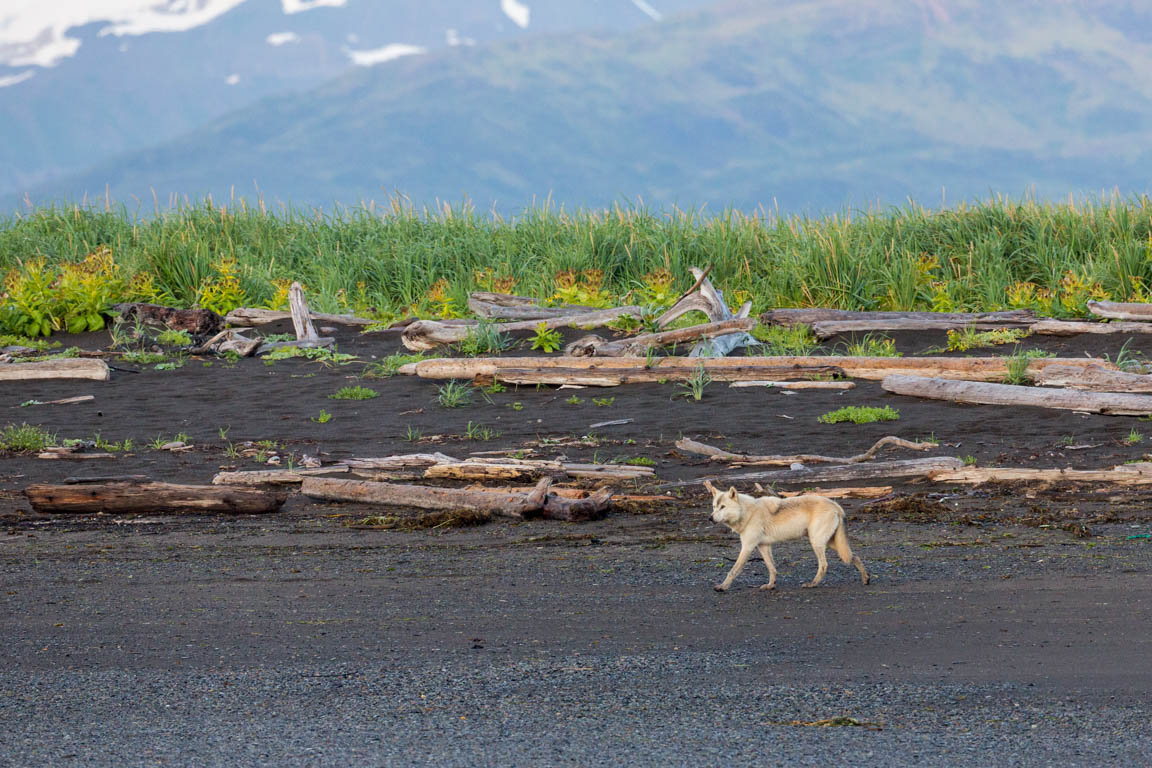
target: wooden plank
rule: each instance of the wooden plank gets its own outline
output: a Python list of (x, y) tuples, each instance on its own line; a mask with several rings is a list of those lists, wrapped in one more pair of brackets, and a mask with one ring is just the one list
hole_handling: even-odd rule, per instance
[(79, 379), (99, 381), (108, 381), (110, 377), (110, 369), (106, 362), (100, 359), (73, 359), (69, 358), (37, 362), (15, 363), (0, 365), (0, 381), (21, 381), (59, 379)]
[(885, 390), (895, 394), (970, 404), (1013, 406), (1028, 406), (1114, 415), (1129, 415), (1140, 416), (1152, 414), (1152, 395), (1101, 393), (1069, 389), (1044, 388), (992, 383), (960, 381), (901, 375), (892, 375), (883, 380), (881, 385)]

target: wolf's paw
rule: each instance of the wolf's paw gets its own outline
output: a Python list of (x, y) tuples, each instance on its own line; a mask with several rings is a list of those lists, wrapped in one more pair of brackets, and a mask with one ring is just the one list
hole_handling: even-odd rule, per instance
[(718, 592), (724, 592), (728, 590), (728, 587), (722, 584), (713, 584), (713, 589)]
[(863, 576), (862, 579), (862, 584), (866, 586), (870, 584), (871, 578), (870, 580), (870, 576)]
[(773, 590), (775, 589), (775, 584), (766, 584), (762, 585), (759, 589), (762, 591)]
[(805, 583), (801, 586), (804, 588), (814, 588), (818, 586), (819, 586), (818, 582), (811, 582)]

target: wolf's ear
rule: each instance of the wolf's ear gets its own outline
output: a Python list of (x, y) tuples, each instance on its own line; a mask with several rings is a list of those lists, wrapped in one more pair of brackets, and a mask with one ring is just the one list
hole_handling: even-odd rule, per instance
[(737, 501), (738, 495), (738, 490), (732, 485), (726, 495), (732, 499)]

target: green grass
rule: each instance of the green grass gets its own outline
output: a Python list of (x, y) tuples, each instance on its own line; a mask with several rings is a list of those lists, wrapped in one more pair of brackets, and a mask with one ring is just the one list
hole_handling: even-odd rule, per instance
[[(821, 306), (860, 310), (989, 310), (1023, 307), (1059, 317), (1084, 315), (1088, 299), (1142, 300), (1152, 293), (1152, 198), (1111, 198), (1056, 204), (999, 199), (937, 211), (915, 206), (822, 217), (781, 217), (771, 213), (661, 211), (632, 207), (574, 212), (539, 206), (508, 220), (457, 207), (420, 212), (399, 204), (386, 211), (342, 208), (333, 214), (304, 211), (265, 212), (242, 202), (225, 208), (204, 202), (145, 218), (124, 208), (45, 207), (0, 218), (0, 271), (20, 270), (42, 260), (48, 267), (77, 262), (102, 247), (108, 247), (122, 278), (108, 297), (91, 290), (93, 307), (129, 298), (190, 306), (210, 295), (218, 302), (225, 280), (219, 268), (221, 260), (235, 261), (236, 300), (255, 307), (279, 303), (284, 280), (299, 280), (307, 287), (309, 304), (319, 311), (350, 312), (380, 318), (412, 313), (430, 317), (462, 311), (471, 289), (503, 290), (550, 300), (559, 293), (566, 274), (586, 283), (586, 293), (608, 294), (615, 302), (631, 292), (643, 302), (664, 269), (672, 277), (661, 295), (673, 296), (692, 285), (688, 266), (712, 264), (711, 279), (734, 305), (751, 298), (754, 313), (774, 307)], [(18, 296), (37, 303), (54, 276), (35, 274), (22, 292), (0, 302), (0, 333), (20, 325)]]
[(824, 414), (817, 418), (820, 423), (831, 424), (848, 422), (856, 424), (861, 424), (885, 421), (893, 421), (899, 419), (899, 412), (890, 406), (878, 407), (870, 407), (848, 406)]
[(1024, 385), (1029, 382), (1028, 369), (1032, 360), (1040, 358), (1053, 357), (1055, 353), (1037, 349), (1020, 350), (1018, 347), (1013, 354), (1005, 357), (1006, 369), (1005, 383), (1017, 385)]
[(857, 340), (843, 344), (840, 351), (843, 355), (857, 357), (898, 357), (903, 355), (896, 348), (894, 340), (883, 335), (866, 334), (865, 336)]
[(819, 343), (809, 326), (799, 324), (791, 326), (771, 326), (757, 325), (752, 332), (753, 337), (762, 343), (759, 349), (760, 354), (768, 356), (807, 356), (817, 347)]
[(396, 375), (401, 367), (407, 364), (429, 359), (430, 356), (423, 353), (408, 354), (400, 353), (395, 353), (388, 356), (381, 361), (366, 366), (362, 375), (366, 378), (386, 378)]
[(510, 346), (511, 340), (507, 334), (500, 332), (496, 323), (492, 322), (481, 322), (476, 325), (469, 327), (464, 339), (455, 346), (461, 355), (471, 357), (479, 357), (496, 355)]
[(145, 351), (129, 351), (119, 355), (120, 359), (123, 361), (140, 365), (147, 365), (161, 363), (168, 359), (168, 355), (161, 353), (157, 353)]
[(966, 351), (971, 349), (1019, 342), (1030, 334), (1029, 330), (1007, 328), (982, 331), (969, 327), (961, 329), (947, 331), (947, 351)]
[(467, 384), (454, 380), (450, 380), (445, 384), (438, 387), (437, 401), (442, 407), (449, 408), (462, 407), (468, 405), (472, 402), (472, 391)]
[(23, 423), (19, 425), (11, 424), (0, 430), (0, 450), (12, 452), (28, 453), (41, 451), (56, 444), (56, 436), (39, 427)]
[(360, 386), (350, 386), (342, 388), (335, 393), (328, 396), (329, 399), (348, 400), (366, 400), (378, 397), (379, 393), (372, 389)]

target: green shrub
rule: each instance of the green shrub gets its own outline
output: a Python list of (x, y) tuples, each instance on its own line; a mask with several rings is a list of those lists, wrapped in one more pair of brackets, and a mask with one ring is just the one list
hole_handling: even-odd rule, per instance
[(820, 423), (833, 424), (847, 422), (858, 424), (870, 423), (882, 421), (893, 421), (899, 419), (899, 412), (890, 406), (873, 407), (847, 406), (824, 414), (817, 418)]

